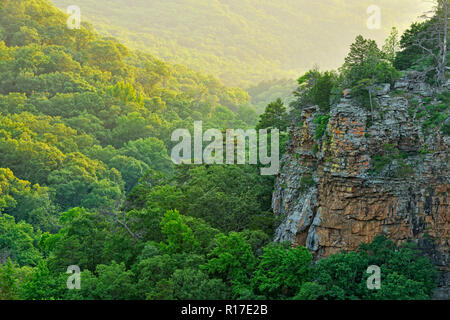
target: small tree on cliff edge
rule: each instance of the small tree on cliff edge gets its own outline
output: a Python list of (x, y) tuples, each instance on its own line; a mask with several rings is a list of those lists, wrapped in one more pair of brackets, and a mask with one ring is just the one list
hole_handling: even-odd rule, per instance
[(259, 123), (257, 125), (256, 129), (276, 128), (281, 131), (285, 131), (288, 125), (287, 115), (286, 108), (280, 98), (275, 101), (270, 103), (266, 108), (264, 113), (260, 117)]
[(398, 29), (394, 27), (393, 27), (389, 36), (385, 41), (385, 43), (382, 48), (382, 52), (385, 59), (386, 59), (392, 64), (394, 64), (397, 52), (398, 52), (400, 48), (399, 37)]
[[(370, 39), (366, 39), (360, 35), (355, 38), (355, 42), (351, 45), (349, 55), (345, 58), (345, 62), (340, 70), (344, 78), (343, 86), (352, 89), (352, 94), (361, 104), (370, 109), (373, 115), (374, 107), (374, 102), (372, 101), (371, 92), (372, 88), (375, 83), (389, 83), (393, 84), (395, 80), (399, 75), (398, 71), (392, 66), (391, 62), (385, 59), (385, 54), (378, 47), (375, 41)], [(395, 45), (392, 50), (395, 56)]]

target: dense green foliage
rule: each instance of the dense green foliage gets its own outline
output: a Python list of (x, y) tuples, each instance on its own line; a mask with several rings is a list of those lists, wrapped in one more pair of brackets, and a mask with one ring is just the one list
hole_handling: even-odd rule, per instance
[[(362, 244), (357, 252), (344, 253), (332, 255), (326, 259), (320, 260), (311, 272), (311, 282), (304, 284), (296, 297), (298, 299), (378, 299), (382, 300), (411, 299), (427, 299), (435, 286), (436, 272), (429, 259), (422, 257), (417, 248), (412, 244), (406, 244), (399, 248), (389, 241), (382, 237), (377, 237), (370, 245)], [(371, 265), (379, 266), (381, 270), (381, 290), (368, 290), (367, 285), (367, 280), (370, 274), (366, 273), (366, 268)]]
[[(130, 50), (112, 38), (101, 38), (88, 24), (78, 30), (69, 30), (65, 24), (67, 17), (44, 0), (2, 0), (0, 15), (0, 299), (385, 299), (421, 299), (429, 297), (434, 286), (434, 267), (411, 243), (399, 248), (381, 237), (369, 245), (363, 245), (358, 252), (336, 254), (315, 264), (307, 248), (271, 243), (275, 219), (270, 211), (273, 178), (261, 176), (257, 166), (183, 165), (174, 167), (167, 153), (173, 145), (170, 136), (175, 128), (192, 128), (194, 120), (202, 120), (205, 128), (249, 128), (256, 124), (256, 111), (250, 104), (248, 94), (239, 88), (227, 88), (212, 76), (206, 76), (179, 65), (168, 64), (148, 54)], [(341, 75), (332, 72), (314, 72), (303, 78), (308, 87), (304, 97), (327, 112)], [(260, 128), (275, 127), (285, 130), (288, 124), (283, 101), (278, 100), (268, 105), (259, 123)], [(382, 267), (383, 290), (372, 292), (365, 287), (366, 269), (371, 263)], [(81, 270), (81, 290), (67, 290), (67, 267), (77, 265)], [(318, 117), (316, 123), (324, 135), (329, 115)], [(307, 186), (312, 184), (311, 178), (301, 182)]]
[[(352, 45), (343, 65), (338, 71), (328, 71), (322, 72), (316, 67), (301, 76), (298, 80), (299, 85), (294, 93), (296, 99), (290, 103), (290, 119), (298, 119), (304, 107), (317, 105), (322, 113), (329, 111), (331, 106), (338, 103), (343, 94), (354, 97), (364, 107), (374, 113), (377, 108), (374, 93), (380, 84), (388, 84), (392, 87), (397, 79), (401, 77), (405, 70), (415, 70), (423, 73), (423, 77), (427, 78), (430, 84), (442, 86), (435, 72), (436, 64), (427, 50), (416, 44), (422, 40), (429, 46), (431, 51), (436, 51), (442, 46), (443, 38), (439, 44), (435, 34), (430, 31), (432, 27), (442, 33), (443, 26), (436, 22), (436, 16), (441, 14), (438, 8), (434, 16), (421, 23), (415, 23), (399, 38), (397, 29), (393, 28), (381, 50), (375, 41), (358, 35)], [(442, 126), (442, 131), (446, 133), (444, 122), (448, 117), (448, 98), (444, 89), (443, 93), (437, 95), (432, 105), (426, 106), (416, 104), (413, 114), (427, 113), (431, 115), (424, 124), (424, 128)]]
[(333, 89), (337, 84), (337, 76), (335, 72), (320, 72), (317, 67), (308, 72), (298, 79), (298, 87), (294, 93), (296, 100), (291, 103), (291, 107), (293, 107), (294, 111), (299, 108), (310, 105), (317, 105), (323, 111), (328, 111), (332, 102)]
[[(254, 123), (255, 113), (248, 101), (248, 95), (240, 89), (226, 88), (213, 78), (204, 76), (182, 67), (168, 65), (151, 56), (129, 50), (114, 40), (103, 39), (88, 29), (70, 30), (65, 27), (65, 15), (41, 1), (5, 1), (0, 9), (0, 23), (4, 35), (0, 47), (0, 163), (13, 172), (6, 172), (5, 183), (19, 183), (24, 190), (15, 190), (35, 205), (27, 210), (46, 207), (50, 210), (67, 209), (77, 206), (110, 211), (130, 192), (140, 178), (150, 169), (168, 174), (172, 173), (172, 165), (167, 155), (167, 149), (171, 147), (170, 134), (177, 127), (191, 127), (193, 120), (203, 120), (206, 126), (223, 128), (248, 126), (241, 118)], [(30, 221), (39, 217), (25, 217), (25, 200), (16, 205), (11, 201), (2, 206), (16, 217)], [(54, 223), (40, 226), (43, 230), (50, 230)], [(31, 39), (26, 38), (28, 33), (36, 35)], [(52, 194), (53, 202), (46, 200)], [(19, 181), (12, 174), (25, 181)]]
[(281, 131), (285, 131), (289, 124), (288, 119), (288, 115), (286, 111), (286, 108), (279, 97), (277, 100), (268, 104), (266, 108), (264, 114), (260, 115), (260, 119), (256, 127), (258, 129), (275, 128)]

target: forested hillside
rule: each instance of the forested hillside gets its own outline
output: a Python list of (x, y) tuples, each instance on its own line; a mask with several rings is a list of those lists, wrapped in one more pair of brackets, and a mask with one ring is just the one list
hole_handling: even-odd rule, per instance
[[(175, 128), (191, 128), (194, 120), (202, 120), (204, 127), (225, 128), (243, 128), (256, 124), (256, 115), (246, 92), (236, 88), (227, 88), (211, 76), (205, 76), (180, 65), (170, 65), (147, 54), (132, 51), (113, 39), (101, 37), (88, 26), (78, 30), (69, 30), (66, 25), (67, 16), (44, 0), (2, 1), (0, 11), (0, 260), (4, 267), (0, 267), (0, 297), (34, 299), (63, 298), (65, 282), (58, 282), (59, 273), (74, 263), (89, 273), (105, 267), (106, 273), (122, 270), (127, 281), (134, 272), (145, 273), (150, 269), (130, 270), (148, 258), (163, 259), (165, 264), (167, 254), (184, 254), (173, 257), (175, 265), (196, 266), (205, 259), (195, 253), (211, 248), (213, 238), (220, 232), (251, 230), (246, 233), (257, 243), (268, 241), (273, 219), (268, 211), (270, 206), (271, 180), (259, 176), (257, 167), (178, 167), (175, 172), (167, 150), (171, 148), (170, 135)], [(151, 291), (144, 288), (128, 291), (109, 296), (89, 291), (85, 297), (108, 298), (145, 298)], [(142, 286), (152, 286), (157, 282), (147, 282), (141, 274)], [(204, 278), (204, 274), (196, 270), (192, 276)], [(175, 208), (187, 214), (182, 217)]]
[[(336, 68), (342, 64), (348, 48), (358, 33), (374, 39), (381, 43), (388, 34), (391, 27), (396, 26), (402, 31), (425, 10), (428, 4), (420, 0), (381, 0), (375, 2), (371, 0), (350, 1), (344, 0), (322, 0), (318, 1), (304, 0), (174, 0), (112, 0), (52, 0), (63, 11), (70, 5), (78, 5), (81, 9), (83, 18), (93, 22), (102, 34), (115, 36), (124, 41), (127, 45), (150, 52), (165, 60), (183, 64), (205, 73), (213, 75), (229, 85), (251, 86), (263, 80), (270, 80), (276, 78), (296, 78), (300, 72), (304, 72), (317, 63), (323, 69)], [(367, 8), (375, 4), (381, 8), (382, 22), (380, 30), (369, 30), (366, 25), (368, 17)]]
[[(352, 95), (361, 106), (369, 109), (371, 96), (367, 88), (376, 83), (393, 82), (400, 77), (399, 66), (423, 72), (431, 85), (442, 86), (434, 70), (427, 69), (434, 62), (411, 44), (433, 21), (412, 26), (402, 38), (401, 52), (389, 57), (390, 46), (380, 50), (374, 41), (358, 36), (340, 72), (312, 70), (300, 77), (290, 113), (280, 98), (269, 104), (259, 120), (246, 92), (238, 88), (227, 87), (214, 77), (163, 61), (147, 53), (132, 50), (114, 38), (101, 36), (86, 22), (81, 29), (69, 30), (66, 25), (67, 15), (45, 0), (1, 0), (0, 13), (0, 299), (56, 300), (61, 299), (428, 299), (436, 286), (436, 268), (414, 243), (395, 244), (380, 235), (369, 244), (362, 243), (357, 251), (337, 253), (317, 262), (306, 247), (274, 242), (274, 229), (281, 223), (271, 210), (274, 177), (260, 175), (258, 165), (174, 165), (168, 155), (172, 147), (171, 134), (177, 128), (192, 129), (194, 120), (203, 120), (203, 128), (278, 128), (282, 131), (280, 145), (282, 153), (286, 148), (287, 129), (292, 123), (300, 128), (299, 114), (308, 106), (317, 105), (321, 113), (314, 120), (318, 139), (326, 139), (330, 109), (342, 98), (342, 89), (352, 88)], [(414, 116), (419, 113), (429, 128), (448, 134), (448, 94), (441, 94), (433, 100), (412, 105)], [(290, 80), (281, 80), (266, 84), (253, 84), (249, 91), (263, 99), (275, 97), (267, 88), (292, 86)], [(383, 272), (383, 287), (377, 291), (367, 289), (368, 265), (379, 265)], [(70, 290), (67, 285), (69, 266), (78, 266), (81, 271), (81, 289)], [(305, 191), (313, 182), (310, 176), (300, 182)], [(98, 10), (114, 8), (109, 2)], [(138, 5), (142, 1), (128, 1), (129, 5)], [(439, 47), (431, 41), (434, 50)]]

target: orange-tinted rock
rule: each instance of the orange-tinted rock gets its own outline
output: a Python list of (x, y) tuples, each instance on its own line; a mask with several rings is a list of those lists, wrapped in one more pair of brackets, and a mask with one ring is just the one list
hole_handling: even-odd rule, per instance
[[(433, 261), (443, 269), (448, 268), (450, 229), (449, 193), (450, 189), (448, 164), (450, 139), (435, 128), (431, 135), (424, 136), (420, 124), (413, 121), (408, 114), (409, 101), (402, 97), (384, 97), (378, 103), (384, 114), (374, 114), (372, 124), (368, 128), (368, 120), (373, 118), (368, 111), (356, 106), (348, 99), (332, 108), (326, 133), (321, 140), (315, 140), (315, 126), (312, 120), (318, 112), (318, 108), (309, 108), (303, 113), (302, 128), (292, 128), (288, 151), (283, 160), (286, 165), (281, 171), (276, 183), (273, 199), (273, 213), (286, 218), (276, 232), (276, 240), (289, 240), (295, 245), (304, 245), (312, 250), (317, 259), (341, 251), (356, 250), (361, 243), (370, 243), (377, 235), (382, 234), (398, 244), (408, 240), (433, 239), (434, 243)], [(304, 188), (302, 181), (306, 175), (314, 177), (315, 185)], [(386, 161), (385, 165), (375, 170), (376, 161)], [(319, 147), (317, 153), (310, 152), (317, 143)], [(422, 151), (425, 147), (429, 150), (425, 155)], [(305, 205), (309, 205), (308, 210), (303, 210)], [(288, 190), (282, 187), (289, 184)]]

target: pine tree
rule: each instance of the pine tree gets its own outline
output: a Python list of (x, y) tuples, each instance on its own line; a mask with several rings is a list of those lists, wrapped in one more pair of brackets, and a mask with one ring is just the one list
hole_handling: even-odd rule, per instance
[(261, 115), (257, 128), (258, 129), (272, 128), (276, 128), (281, 131), (285, 131), (288, 125), (286, 108), (279, 97), (277, 100), (269, 104), (266, 108), (264, 114)]

